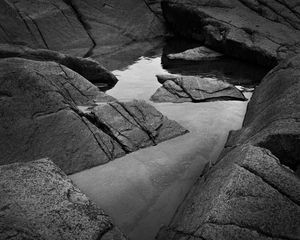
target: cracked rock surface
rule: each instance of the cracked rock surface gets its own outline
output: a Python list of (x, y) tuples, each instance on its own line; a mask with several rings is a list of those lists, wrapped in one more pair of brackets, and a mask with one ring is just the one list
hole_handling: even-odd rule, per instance
[(112, 222), (111, 218), (108, 216), (84, 195), (50, 159), (41, 159), (25, 163), (16, 163), (0, 166), (0, 235), (0, 239), (4, 240), (9, 239), (43, 239), (47, 240), (54, 239), (61, 240), (65, 239), (92, 240), (108, 239), (113, 240), (123, 240), (127, 239)]
[(300, 5), (299, 1), (274, 0), (260, 0), (256, 1), (248, 0), (215, 0), (209, 1), (187, 0), (162, 0), (162, 6), (163, 12), (166, 20), (176, 32), (184, 36), (202, 41), (205, 45), (228, 55), (261, 64), (269, 67), (273, 67), (281, 60), (300, 52)]
[(70, 55), (50, 50), (44, 49), (34, 49), (24, 46), (18, 45), (4, 44), (0, 44), (0, 58), (5, 58), (16, 57), (34, 60), (43, 61), (53, 61), (65, 66), (76, 72), (91, 82), (95, 85), (100, 86), (113, 87), (117, 83), (118, 79), (110, 72), (102, 66), (96, 61), (92, 59), (88, 58), (75, 57)]
[(252, 240), (261, 239), (265, 240), (270, 239), (299, 239), (300, 235), (300, 179), (289, 169), (280, 164), (279, 160), (267, 150), (249, 145), (242, 145), (228, 154), (214, 167), (206, 174), (198, 180), (178, 210), (170, 225), (162, 230), (159, 235), (158, 240), (189, 239), (221, 239), (226, 240), (243, 239)]
[(192, 76), (163, 75), (157, 75), (158, 80), (163, 86), (156, 91), (151, 97), (151, 100), (155, 102), (173, 102), (177, 103), (184, 102), (195, 102), (217, 100), (246, 100), (242, 92), (238, 90), (235, 86), (226, 82), (214, 79)]
[(255, 91), (248, 105), (242, 129), (231, 133), (218, 163), (201, 176), (179, 208), (168, 227), (164, 227), (160, 232), (158, 238), (162, 240), (189, 239), (250, 239), (300, 239), (300, 173), (299, 162), (300, 130), (299, 117), (300, 103), (299, 98), (300, 56), (297, 55), (283, 62), (269, 72)]
[[(16, 162), (24, 162), (49, 156), (65, 173), (70, 174), (103, 164), (138, 148), (156, 144), (161, 141), (186, 133), (185, 129), (175, 122), (167, 119), (153, 107), (144, 102), (136, 101), (129, 103), (111, 103), (117, 100), (98, 90), (99, 89), (77, 73), (64, 66), (54, 62), (36, 61), (19, 58), (0, 59), (0, 148), (1, 156), (0, 165)], [(128, 149), (120, 140), (124, 134), (129, 142), (135, 142), (134, 148)], [(112, 106), (122, 107), (122, 111), (113, 111)], [(81, 107), (92, 109), (81, 111)], [(127, 130), (123, 125), (127, 120)], [(96, 103), (101, 105), (95, 108)], [(95, 113), (93, 118), (90, 112)]]
[(44, 48), (53, 50), (57, 50), (81, 56), (85, 55), (93, 45), (93, 43), (84, 25), (80, 21), (70, 6), (61, 0), (5, 0), (0, 2), (0, 43), (20, 44), (35, 48)]

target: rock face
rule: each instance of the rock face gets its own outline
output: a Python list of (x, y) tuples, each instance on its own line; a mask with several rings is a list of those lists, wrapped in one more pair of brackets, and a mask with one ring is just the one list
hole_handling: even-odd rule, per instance
[(277, 158), (271, 154), (267, 149), (244, 145), (231, 152), (223, 159), (206, 175), (199, 179), (185, 200), (183, 205), (179, 208), (169, 227), (160, 232), (158, 239), (164, 240), (173, 239), (209, 239), (216, 240), (220, 239), (224, 240), (247, 239), (251, 240), (262, 239), (299, 239), (300, 235), (300, 179), (290, 170), (281, 165)]
[(181, 35), (201, 41), (205, 45), (228, 55), (255, 62), (265, 66), (273, 67), (281, 60), (289, 56), (300, 52), (300, 13), (299, 2), (295, 1), (278, 0), (274, 1), (264, 0), (259, 1), (245, 0), (218, 0), (208, 1), (186, 0), (162, 0), (162, 7), (165, 18), (175, 31)]
[(54, 51), (43, 49), (34, 49), (19, 45), (0, 44), (0, 58), (4, 58), (17, 57), (34, 60), (43, 61), (53, 61), (65, 66), (69, 68), (78, 73), (94, 84), (101, 87), (110, 88), (114, 86), (118, 81), (116, 77), (102, 66), (96, 61), (89, 58), (74, 57), (70, 55), (65, 54)]
[(62, 0), (47, 0), (49, 1), (39, 0), (35, 1), (29, 0), (20, 0), (14, 1), (10, 0), (6, 0), (0, 2), (0, 24), (1, 22), (0, 39), (0, 43), (20, 44), (35, 48), (44, 48), (53, 50), (57, 50), (82, 56), (85, 55), (94, 44), (85, 26), (72, 8)]
[(299, 164), (300, 128), (299, 117), (300, 103), (299, 98), (300, 56), (298, 55), (290, 59), (284, 61), (270, 72), (255, 91), (249, 103), (242, 129), (231, 134), (222, 154), (223, 158), (214, 166), (199, 178), (173, 218), (169, 226), (162, 229), (159, 234), (158, 239), (247, 239), (300, 239), (300, 177)]
[(25, 163), (17, 163), (0, 166), (0, 227), (0, 239), (4, 240), (9, 239), (54, 239), (61, 240), (65, 239), (92, 240), (108, 239), (123, 240), (128, 239), (113, 224), (111, 218), (108, 216), (92, 202), (76, 187), (72, 183), (61, 170), (48, 159), (43, 159)]
[[(8, 58), (0, 60), (0, 148), (1, 156), (0, 165), (16, 162), (30, 161), (34, 159), (49, 157), (65, 172), (69, 174), (99, 165), (121, 156), (130, 151), (121, 144), (119, 134), (123, 134), (122, 131), (126, 132), (125, 136), (130, 137), (129, 141), (140, 143), (135, 149), (146, 146), (144, 143), (146, 135), (153, 137), (157, 142), (180, 135), (186, 132), (180, 125), (163, 117), (157, 110), (143, 102), (136, 101), (125, 104), (124, 112), (112, 112), (111, 106), (119, 106), (119, 104), (111, 104), (115, 99), (99, 91), (97, 87), (78, 74), (62, 65), (54, 62), (35, 61), (18, 58)], [(100, 106), (94, 109), (97, 116), (103, 115), (103, 120), (98, 118), (97, 122), (106, 122), (102, 125), (96, 123), (89, 113), (82, 112), (78, 106), (93, 107), (96, 101), (108, 105), (102, 109), (109, 112), (97, 112)], [(128, 131), (116, 128), (117, 132), (113, 132), (107, 126), (123, 125), (117, 121), (125, 121), (125, 110), (131, 113), (133, 119), (129, 119), (135, 129)], [(137, 132), (137, 126), (145, 127)], [(106, 120), (107, 115), (112, 117)]]
[(200, 61), (215, 60), (219, 59), (224, 55), (208, 48), (203, 46), (195, 48), (186, 50), (186, 51), (180, 53), (168, 54), (167, 56), (168, 58), (173, 60), (177, 59), (179, 60), (196, 61)]
[(195, 102), (213, 100), (219, 99), (224, 100), (247, 100), (244, 96), (237, 88), (230, 84), (225, 82), (213, 79), (194, 76), (187, 76), (165, 75), (158, 75), (157, 77), (159, 82), (164, 85), (156, 91), (151, 97), (151, 100), (155, 102)]
[(134, 101), (124, 103), (116, 102), (105, 104), (101, 104), (91, 110), (91, 115), (97, 126), (107, 130), (110, 134), (122, 147), (127, 152), (137, 151), (140, 148), (158, 144), (160, 142), (187, 133), (187, 130), (183, 128), (174, 121), (170, 120), (164, 116), (152, 106), (143, 101), (134, 100)]
[(111, 1), (97, 0), (39, 0), (35, 1), (29, 0), (6, 0), (0, 2), (0, 43), (4, 43), (24, 45), (34, 48), (41, 48), (53, 50), (57, 50), (77, 56), (92, 56), (93, 50), (97, 48), (97, 56), (104, 54), (109, 54), (114, 53), (130, 43), (138, 41), (146, 41), (158, 37), (162, 37), (165, 31), (160, 6), (160, 1), (141, 0), (135, 0), (121, 1), (115, 0)]
[(268, 149), (282, 161), (286, 165), (295, 170), (299, 168), (300, 162), (299, 160), (300, 152), (300, 100), (299, 94), (300, 84), (299, 78), (300, 74), (300, 54), (290, 59), (284, 61), (270, 72), (263, 80), (261, 84), (257, 88), (254, 93), (248, 106), (247, 112), (244, 120), (242, 129), (231, 133), (227, 143), (227, 147), (233, 147), (245, 143), (251, 143)]

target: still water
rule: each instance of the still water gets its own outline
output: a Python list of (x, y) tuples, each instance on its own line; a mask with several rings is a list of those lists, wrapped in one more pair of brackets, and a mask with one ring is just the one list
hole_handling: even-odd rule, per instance
[[(113, 72), (119, 79), (117, 85), (107, 93), (122, 101), (126, 101), (134, 99), (142, 99), (148, 101), (169, 118), (175, 120), (190, 131), (188, 134), (175, 138), (152, 147), (145, 148), (100, 166), (71, 175), (72, 180), (99, 206), (107, 212), (118, 226), (133, 240), (153, 240), (160, 227), (167, 224), (183, 199), (208, 162), (214, 162), (222, 150), (230, 130), (237, 129), (241, 127), (246, 108), (248, 102), (234, 101), (219, 101), (199, 103), (152, 103), (148, 100), (160, 85), (156, 79), (155, 74), (171, 73), (193, 75), (198, 75), (231, 81), (239, 85), (251, 86), (263, 76), (264, 72), (233, 60), (226, 60), (207, 63), (198, 63), (170, 62), (164, 57), (165, 53), (176, 51), (176, 43), (170, 43), (162, 50), (158, 50), (150, 57), (141, 56), (133, 64)], [(245, 93), (246, 98), (251, 98), (251, 93)], [(184, 45), (179, 44), (179, 49)]]

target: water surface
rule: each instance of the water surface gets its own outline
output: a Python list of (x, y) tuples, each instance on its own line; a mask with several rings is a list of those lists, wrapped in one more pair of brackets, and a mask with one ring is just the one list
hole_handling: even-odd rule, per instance
[[(145, 148), (100, 166), (71, 175), (72, 180), (99, 206), (103, 209), (113, 218), (115, 223), (133, 240), (153, 240), (160, 227), (168, 224), (176, 209), (195, 181), (200, 175), (205, 165), (209, 162), (214, 162), (222, 150), (230, 130), (237, 129), (241, 127), (246, 108), (248, 102), (236, 101), (215, 101), (202, 103), (152, 103), (158, 110), (171, 119), (175, 120), (190, 131), (189, 133), (151, 147)], [(162, 49), (161, 53), (157, 52), (151, 57), (141, 57), (134, 63), (129, 66), (112, 72), (120, 78), (118, 84), (107, 93), (122, 101), (137, 99), (143, 99), (147, 101), (160, 85), (157, 81), (155, 75), (166, 73), (185, 73), (205, 76), (231, 78), (225, 74), (218, 75), (218, 67), (206, 67), (205, 72), (199, 63), (173, 68), (163, 68), (161, 60)], [(247, 74), (233, 74), (232, 80), (239, 82), (241, 78), (248, 79)], [(234, 72), (237, 65), (232, 65), (232, 70)], [(251, 94), (246, 92), (246, 97), (250, 98)]]

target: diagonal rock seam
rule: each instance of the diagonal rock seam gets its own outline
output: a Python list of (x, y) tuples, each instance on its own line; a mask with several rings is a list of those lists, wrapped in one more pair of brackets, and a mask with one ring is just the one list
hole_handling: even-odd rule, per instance
[(97, 45), (97, 44), (92, 35), (89, 29), (90, 28), (88, 23), (84, 20), (84, 18), (81, 14), (77, 7), (76, 6), (73, 2), (73, 0), (63, 0), (73, 11), (78, 20), (79, 21), (86, 32), (93, 44), (93, 46), (91, 46), (89, 50), (85, 53), (84, 58), (89, 57), (92, 55), (94, 49)]

